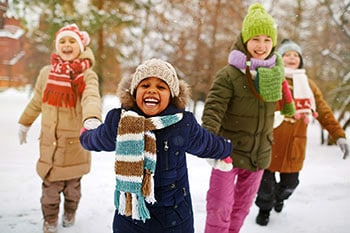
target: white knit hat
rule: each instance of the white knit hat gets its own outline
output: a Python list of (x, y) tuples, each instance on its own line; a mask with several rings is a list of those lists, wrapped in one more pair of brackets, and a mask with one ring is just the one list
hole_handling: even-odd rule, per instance
[(82, 53), (84, 50), (86, 45), (87, 46), (90, 42), (90, 37), (88, 33), (84, 31), (80, 31), (77, 25), (76, 24), (73, 24), (62, 27), (56, 34), (55, 42), (55, 46), (56, 50), (58, 50), (59, 40), (64, 37), (67, 36), (74, 38), (77, 42), (79, 44), (80, 50)]
[(137, 67), (132, 79), (130, 87), (130, 93), (133, 94), (139, 83), (143, 80), (149, 77), (156, 77), (166, 82), (170, 89), (172, 97), (180, 95), (179, 94), (179, 80), (176, 73), (175, 69), (171, 64), (160, 59), (156, 59), (154, 58), (146, 61), (142, 64)]

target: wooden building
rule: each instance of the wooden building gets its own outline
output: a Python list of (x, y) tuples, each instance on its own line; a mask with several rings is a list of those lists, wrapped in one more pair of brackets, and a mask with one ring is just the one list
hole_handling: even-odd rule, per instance
[(6, 17), (7, 5), (7, 0), (4, 4), (0, 2), (0, 89), (5, 89), (9, 87), (18, 87), (22, 86), (28, 82), (28, 79), (26, 78), (24, 73), (25, 69), (25, 64), (24, 60), (26, 54), (24, 49), (25, 37), (25, 32), (20, 26), (20, 21), (12, 17)]

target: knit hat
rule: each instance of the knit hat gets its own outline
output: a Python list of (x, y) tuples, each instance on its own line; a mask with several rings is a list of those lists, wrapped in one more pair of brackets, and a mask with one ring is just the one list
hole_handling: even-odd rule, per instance
[(85, 31), (80, 31), (77, 25), (76, 24), (73, 24), (62, 27), (56, 34), (55, 42), (55, 46), (56, 50), (58, 50), (59, 40), (64, 37), (67, 36), (71, 37), (75, 39), (79, 45), (81, 53), (82, 51), (83, 53), (85, 46), (87, 46), (90, 42), (90, 38), (89, 34)]
[(171, 64), (160, 59), (156, 59), (154, 58), (146, 61), (142, 64), (137, 67), (132, 79), (130, 87), (130, 93), (133, 94), (139, 83), (143, 80), (149, 77), (156, 77), (166, 82), (170, 89), (172, 97), (180, 95), (179, 94), (179, 80), (176, 73), (175, 69)]
[(255, 36), (260, 35), (266, 35), (272, 38), (273, 46), (276, 46), (277, 42), (277, 26), (276, 26), (273, 18), (267, 13), (265, 9), (261, 4), (257, 3), (255, 3), (250, 6), (248, 10), (248, 14), (246, 16), (243, 21), (242, 28), (242, 35), (243, 43), (245, 43), (250, 39)]
[(299, 68), (302, 68), (303, 66), (302, 50), (300, 46), (293, 41), (288, 39), (283, 39), (280, 46), (278, 49), (278, 53), (282, 56), (288, 51), (296, 51), (299, 55), (300, 59), (300, 63)]

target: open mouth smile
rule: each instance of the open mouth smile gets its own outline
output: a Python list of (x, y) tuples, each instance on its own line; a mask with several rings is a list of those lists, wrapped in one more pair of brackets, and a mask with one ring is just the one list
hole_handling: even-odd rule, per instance
[(158, 100), (154, 98), (145, 98), (144, 101), (145, 105), (151, 106), (155, 106), (155, 105), (159, 104), (159, 100)]

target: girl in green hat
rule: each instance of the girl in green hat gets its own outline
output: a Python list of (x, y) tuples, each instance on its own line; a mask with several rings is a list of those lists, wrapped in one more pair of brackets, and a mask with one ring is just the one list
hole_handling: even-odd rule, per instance
[(242, 30), (228, 57), (228, 64), (218, 71), (206, 101), (202, 118), (203, 126), (212, 132), (230, 139), (235, 147), (231, 154), (233, 169), (226, 170), (221, 167), (222, 162), (215, 162), (211, 173), (209, 189), (207, 193), (207, 213), (205, 233), (238, 233), (245, 220), (258, 189), (263, 172), (269, 165), (270, 161), (274, 115), (276, 103), (280, 101), (283, 114), (294, 115), (294, 104), (284, 78), (284, 72), (281, 57), (273, 52), (277, 42), (277, 30), (273, 18), (265, 10), (261, 4), (254, 4), (249, 7), (248, 13), (243, 21)]

